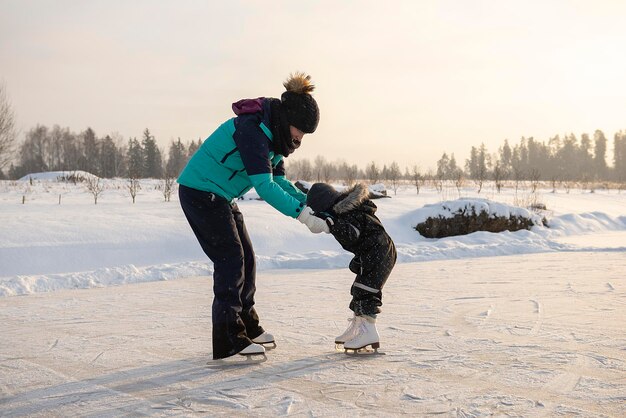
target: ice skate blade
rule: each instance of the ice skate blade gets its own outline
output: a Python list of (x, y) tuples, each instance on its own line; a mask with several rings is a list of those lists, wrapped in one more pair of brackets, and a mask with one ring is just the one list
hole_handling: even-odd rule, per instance
[(346, 349), (344, 352), (345, 355), (350, 356), (358, 357), (359, 356), (372, 356), (385, 355), (386, 353), (379, 351), (376, 349), (372, 350), (372, 349), (363, 348), (358, 350), (350, 349)]
[(215, 367), (219, 367), (242, 366), (258, 364), (263, 363), (267, 361), (267, 357), (265, 353), (253, 354), (238, 354), (225, 358), (207, 361), (207, 365)]
[(385, 353), (377, 351), (381, 345), (377, 342), (372, 344), (368, 344), (364, 346), (356, 348), (349, 348), (344, 346), (343, 349), (345, 354), (351, 355), (368, 354), (373, 354), (384, 355)]

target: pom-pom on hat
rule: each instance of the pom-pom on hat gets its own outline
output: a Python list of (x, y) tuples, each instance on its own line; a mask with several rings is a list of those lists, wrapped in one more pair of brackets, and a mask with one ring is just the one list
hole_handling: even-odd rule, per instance
[(281, 96), (281, 107), (286, 117), (289, 124), (299, 129), (305, 133), (313, 133), (317, 128), (319, 121), (319, 109), (317, 104), (311, 93), (315, 89), (315, 85), (310, 82), (311, 77), (301, 72), (297, 72), (289, 77), (283, 84), (286, 90)]

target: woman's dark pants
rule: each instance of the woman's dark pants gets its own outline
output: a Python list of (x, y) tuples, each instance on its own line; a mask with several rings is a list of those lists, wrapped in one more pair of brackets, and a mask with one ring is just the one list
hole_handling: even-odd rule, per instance
[(213, 328), (212, 332), (213, 358), (218, 359), (233, 355), (251, 344), (251, 339), (256, 338), (265, 331), (259, 325), (259, 318), (254, 308), (255, 282), (255, 255), (244, 222), (243, 216), (236, 204), (232, 204), (225, 199), (212, 193), (201, 191), (180, 185), (179, 190), (180, 204), (189, 223), (203, 250), (214, 264), (214, 272), (212, 316)]

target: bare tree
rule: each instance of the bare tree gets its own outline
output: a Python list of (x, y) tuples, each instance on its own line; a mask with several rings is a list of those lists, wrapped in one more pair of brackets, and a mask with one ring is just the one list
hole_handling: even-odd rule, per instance
[(438, 170), (435, 175), (434, 180), (434, 185), (438, 193), (442, 193), (443, 189), (444, 182), (445, 176), (445, 172), (440, 170)]
[(581, 190), (583, 191), (587, 189), (588, 187), (591, 191), (591, 187), (589, 186), (588, 185), (593, 182), (590, 175), (583, 175), (581, 181)]
[(93, 195), (94, 199), (94, 204), (96, 204), (99, 196), (104, 190), (104, 184), (98, 176), (86, 176), (85, 180), (86, 186), (89, 192)]
[(325, 173), (325, 168), (327, 165), (326, 161), (324, 157), (320, 155), (319, 155), (315, 157), (313, 166), (314, 174), (315, 177), (318, 182), (322, 182), (324, 171)]
[(353, 186), (356, 181), (358, 173), (358, 167), (355, 165), (349, 165), (344, 162), (340, 168), (341, 172), (341, 176), (346, 182), (347, 186)]
[(163, 195), (164, 195), (165, 202), (169, 202), (171, 198), (171, 196), (174, 186), (174, 178), (166, 174), (164, 179), (161, 182)]
[(394, 161), (391, 165), (387, 171), (387, 177), (390, 182), (395, 195), (397, 194), (397, 190), (399, 186), (402, 175), (401, 171), (398, 164)]
[(6, 94), (6, 90), (4, 82), (0, 82), (0, 171), (12, 160), (14, 151), (16, 134), (14, 120), (14, 114)]
[(333, 175), (334, 167), (332, 163), (325, 162), (321, 165), (319, 175), (320, 175), (322, 180), (326, 183), (330, 183), (333, 179)]
[(420, 190), (420, 187), (424, 180), (424, 178), (420, 171), (419, 167), (415, 164), (412, 169), (411, 177), (416, 188), (416, 194), (419, 194)]
[(475, 181), (478, 187), (477, 193), (480, 194), (481, 191), (485, 180), (486, 180), (488, 172), (487, 168), (485, 164), (480, 164), (477, 169), (476, 177)]
[(313, 177), (313, 169), (311, 164), (309, 160), (308, 159), (304, 159), (300, 161), (300, 173), (298, 179), (300, 179), (306, 181), (310, 181)]
[(541, 174), (539, 170), (535, 168), (534, 168), (530, 170), (531, 190), (531, 194), (535, 194), (538, 188), (539, 182), (541, 178)]
[(564, 187), (565, 189), (567, 194), (569, 194), (570, 193), (571, 183), (570, 181), (565, 181), (564, 183), (563, 181)]
[(365, 172), (366, 178), (369, 180), (371, 184), (375, 184), (379, 181), (381, 172), (374, 161), (373, 161), (366, 167)]
[(551, 177), (552, 193), (556, 193), (556, 190), (559, 183), (559, 177), (556, 175), (552, 175)]
[(505, 176), (505, 173), (502, 167), (498, 161), (494, 166), (493, 171), (493, 178), (494, 180), (497, 193), (500, 193), (503, 185), (503, 180)]
[(311, 163), (307, 158), (302, 160), (295, 160), (285, 163), (285, 168), (288, 175), (290, 179), (297, 180), (311, 181), (313, 178), (313, 169)]
[(522, 181), (524, 174), (522, 170), (519, 165), (513, 165), (512, 167), (513, 173), (513, 177), (515, 185), (515, 193), (517, 196), (517, 194), (521, 180)]
[(465, 178), (464, 173), (462, 169), (457, 169), (453, 174), (453, 178), (455, 186), (457, 189), (459, 196), (460, 198), (461, 196), (461, 190), (465, 182)]
[(129, 182), (127, 186), (130, 194), (132, 198), (132, 203), (134, 204), (135, 203), (135, 199), (138, 193), (138, 192), (141, 188), (140, 184), (139, 179), (133, 176), (129, 176)]

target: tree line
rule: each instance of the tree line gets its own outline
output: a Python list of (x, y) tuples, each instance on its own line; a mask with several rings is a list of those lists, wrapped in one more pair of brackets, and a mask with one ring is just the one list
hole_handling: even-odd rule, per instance
[[(289, 177), (308, 181), (343, 181), (351, 185), (358, 179), (364, 179), (374, 183), (381, 181), (392, 183), (392, 188), (399, 180), (410, 180), (414, 182), (425, 179), (461, 181), (467, 179), (478, 181), (494, 180), (498, 182), (508, 180), (581, 181), (614, 181), (622, 183), (626, 181), (626, 132), (620, 131), (613, 135), (613, 167), (608, 167), (606, 160), (608, 140), (602, 131), (596, 130), (592, 136), (583, 133), (579, 139), (573, 134), (552, 137), (546, 142), (522, 137), (519, 143), (511, 145), (507, 139), (495, 153), (490, 153), (484, 144), (471, 147), (469, 158), (463, 163), (457, 163), (454, 154), (443, 153), (434, 170), (421, 171), (418, 166), (406, 167), (402, 170), (396, 162), (381, 165), (373, 161), (362, 168), (344, 161), (328, 161), (322, 156), (318, 156), (313, 160), (292, 158), (285, 161)], [(107, 135), (99, 138), (91, 127), (79, 133), (55, 125), (51, 129), (40, 124), (26, 133), (25, 138), (16, 152), (16, 162), (8, 168), (8, 178), (16, 179), (33, 172), (85, 170), (103, 178), (125, 177), (132, 178), (176, 178), (191, 156), (201, 145), (201, 139), (183, 142), (180, 138), (171, 142), (166, 156), (157, 145), (156, 139), (146, 127), (140, 139), (133, 137), (126, 141), (119, 135)]]
[(608, 140), (602, 130), (596, 130), (592, 137), (584, 132), (579, 139), (573, 134), (555, 136), (546, 141), (522, 137), (519, 143), (512, 146), (507, 139), (496, 153), (490, 154), (483, 143), (478, 147), (471, 147), (470, 156), (465, 162), (464, 167), (458, 167), (453, 154), (444, 153), (437, 163), (436, 177), (448, 180), (464, 176), (473, 180), (493, 180), (497, 181), (508, 180), (576, 181), (586, 182), (611, 181), (622, 183), (626, 180), (626, 132), (620, 131), (613, 135), (613, 166), (609, 167), (607, 163)]
[(56, 125), (51, 128), (39, 125), (26, 133), (25, 139), (19, 147), (17, 153), (17, 163), (9, 166), (8, 177), (14, 180), (30, 173), (50, 171), (68, 171), (83, 170), (104, 178), (124, 177), (131, 178), (176, 178), (188, 160), (201, 144), (201, 140), (182, 142), (180, 138), (176, 141), (171, 141), (167, 158), (164, 158), (163, 152), (158, 146), (155, 138), (146, 127), (140, 139), (134, 137), (125, 142), (119, 135), (97, 136), (93, 129), (89, 128), (79, 133), (74, 133), (68, 128), (62, 128)]

